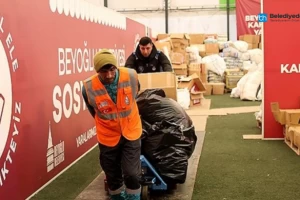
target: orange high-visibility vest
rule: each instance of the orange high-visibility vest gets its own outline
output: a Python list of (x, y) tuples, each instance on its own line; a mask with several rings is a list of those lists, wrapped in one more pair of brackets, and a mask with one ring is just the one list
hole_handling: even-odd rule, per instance
[(104, 145), (112, 147), (117, 145), (122, 135), (129, 140), (135, 140), (141, 137), (142, 131), (142, 126), (137, 104), (135, 100), (138, 90), (138, 80), (136, 71), (128, 68), (121, 67), (118, 68), (119, 72), (119, 76), (117, 96), (117, 101), (118, 102), (114, 103), (107, 92), (104, 86), (99, 79), (98, 74), (95, 75), (84, 81), (84, 84), (90, 105), (93, 106), (96, 112), (95, 119), (97, 134), (97, 138), (99, 142)]

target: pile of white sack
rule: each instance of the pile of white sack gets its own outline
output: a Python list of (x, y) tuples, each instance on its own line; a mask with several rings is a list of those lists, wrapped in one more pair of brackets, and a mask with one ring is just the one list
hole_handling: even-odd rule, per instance
[(233, 42), (229, 41), (227, 42), (219, 43), (219, 47), (222, 51), (223, 52), (219, 54), (224, 60), (226, 64), (226, 68), (229, 69), (237, 68), (242, 69), (243, 69), (243, 61), (245, 61), (250, 60), (250, 56), (248, 52), (247, 53), (248, 47), (248, 43), (247, 43), (243, 41), (237, 41)]
[(243, 76), (239, 81), (236, 88), (233, 89), (231, 93), (231, 97), (235, 98), (239, 98), (242, 100), (250, 100), (252, 101), (261, 100), (262, 98), (261, 84), (263, 80), (263, 53), (261, 49), (252, 49), (247, 51), (250, 57), (250, 61), (244, 61), (243, 66), (244, 70), (248, 70), (248, 73)]

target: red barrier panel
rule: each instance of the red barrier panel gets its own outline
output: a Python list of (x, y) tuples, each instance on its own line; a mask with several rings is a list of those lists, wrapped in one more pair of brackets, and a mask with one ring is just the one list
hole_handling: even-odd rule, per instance
[(1, 0), (0, 15), (0, 163), (0, 199), (9, 199), (18, 200), (27, 198), (82, 155), (97, 144), (95, 134), (94, 121), (85, 106), (81, 93), (82, 81), (94, 73), (93, 68), (93, 56), (100, 48), (109, 48), (114, 52), (120, 65), (124, 65), (126, 59), (132, 51), (140, 36), (145, 35), (146, 27), (108, 9), (87, 3), (83, 0), (71, 1), (54, 0), (46, 1), (31, 0), (30, 2), (21, 0), (16, 1), (6, 0)]
[(236, 0), (236, 11), (237, 31), (237, 36), (243, 35), (246, 34), (251, 34), (260, 35), (261, 33), (261, 26), (259, 22), (258, 21), (258, 13), (259, 15), (261, 9), (261, 5), (260, 0)]
[(283, 129), (281, 125), (275, 121), (271, 111), (270, 102), (279, 102), (280, 108), (285, 109), (299, 109), (300, 105), (299, 90), (300, 90), (299, 79), (300, 68), (298, 52), (300, 42), (299, 33), (300, 35), (300, 30), (296, 28), (300, 25), (300, 16), (299, 11), (300, 1), (294, 1), (290, 0), (284, 1), (263, 0), (263, 9), (265, 14), (266, 14), (264, 26), (264, 66), (265, 68), (264, 83), (265, 92), (264, 97), (264, 138), (283, 138)]

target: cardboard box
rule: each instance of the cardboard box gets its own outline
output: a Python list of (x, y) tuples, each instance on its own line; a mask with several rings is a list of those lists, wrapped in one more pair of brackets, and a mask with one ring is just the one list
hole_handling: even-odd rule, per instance
[(201, 73), (200, 78), (202, 82), (203, 83), (207, 83), (208, 77), (207, 73), (208, 75), (208, 72), (205, 64), (201, 64)]
[(248, 49), (255, 49), (259, 47), (259, 44), (257, 43), (248, 43)]
[(173, 52), (185, 53), (185, 49), (189, 46), (189, 42), (190, 38), (188, 34), (171, 34), (170, 36), (173, 46)]
[(181, 39), (190, 40), (190, 38), (189, 34), (181, 33), (174, 33), (170, 35), (170, 38), (173, 39)]
[(154, 42), (155, 47), (159, 50), (162, 51), (164, 51), (165, 46), (166, 47), (168, 51), (169, 55), (171, 53), (173, 48), (172, 43), (171, 41), (158, 41)]
[(140, 92), (144, 91), (147, 89), (163, 89), (165, 92), (167, 97), (170, 98), (171, 98), (177, 101), (177, 85), (175, 73), (171, 72), (161, 72), (159, 73), (146, 73), (138, 74), (138, 78), (140, 83), (141, 89), (142, 90)]
[(277, 102), (272, 102), (271, 105), (271, 111), (275, 120), (276, 121), (282, 125), (286, 124), (285, 123), (285, 111), (279, 108), (279, 103)]
[(179, 43), (184, 45), (187, 46), (189, 45), (189, 42), (190, 38), (188, 34), (171, 34), (170, 37), (172, 41), (172, 43)]
[(205, 39), (205, 34), (189, 34), (190, 39), (190, 43), (191, 45), (194, 44), (203, 44)]
[(210, 53), (206, 52), (205, 55), (206, 56), (208, 56), (217, 54), (219, 53)]
[(286, 125), (291, 126), (300, 125), (300, 109), (293, 109), (291, 110), (285, 110), (286, 121)]
[(184, 63), (185, 63), (186, 58), (185, 53), (183, 54), (184, 53), (173, 52), (171, 55), (171, 63), (174, 64), (180, 65)]
[(260, 41), (260, 35), (256, 35), (246, 34), (243, 36), (243, 41), (247, 42), (248, 43), (253, 43), (258, 44)]
[(205, 51), (201, 51), (200, 53), (199, 51), (199, 54), (202, 58), (206, 56), (206, 52)]
[(201, 105), (201, 101), (204, 97), (203, 98), (203, 93), (205, 93), (206, 89), (205, 87), (198, 76), (195, 74), (189, 75), (191, 76), (179, 80), (178, 87), (180, 89), (182, 89), (187, 88), (190, 92), (190, 99), (191, 101), (190, 106)]
[(218, 39), (218, 35), (216, 34), (205, 34), (205, 39)]
[(202, 64), (201, 65), (201, 73), (203, 74), (207, 74), (208, 72), (206, 65), (204, 63)]
[(200, 79), (197, 75), (198, 74), (193, 74), (189, 76), (181, 79), (178, 82), (178, 88), (181, 89), (187, 88), (190, 92), (193, 87), (196, 87), (195, 91), (200, 92), (205, 92), (206, 90), (205, 86), (203, 84)]
[(213, 87), (212, 84), (208, 83), (204, 83), (205, 89), (206, 87), (206, 92), (203, 94), (206, 96), (212, 95), (212, 91)]
[(298, 126), (294, 127), (296, 126), (293, 126), (291, 131), (292, 131), (294, 132), (293, 143), (297, 148), (298, 149), (298, 153), (297, 153), (299, 156), (300, 142), (300, 127)]
[(289, 125), (287, 126), (296, 125), (300, 125), (300, 109), (280, 109), (279, 104), (278, 102), (272, 102), (271, 105), (271, 111), (276, 121), (282, 125)]
[(157, 40), (161, 40), (169, 37), (169, 34), (158, 34), (157, 36)]
[(197, 48), (199, 51), (200, 52), (205, 52), (206, 51), (205, 48), (205, 44), (192, 44), (189, 46)]
[(206, 53), (210, 53), (219, 54), (219, 47), (218, 43), (207, 43), (209, 44), (205, 44), (205, 49)]
[(201, 73), (200, 78), (200, 79), (202, 82), (203, 83), (207, 83), (208, 82), (208, 78), (207, 74), (205, 74)]
[(185, 53), (185, 58), (184, 63), (188, 65), (190, 64), (190, 57), (189, 53)]
[(188, 75), (188, 71), (187, 66), (186, 64), (182, 64), (178, 65), (179, 64), (174, 64), (172, 65), (174, 70), (174, 71), (176, 75), (181, 75), (186, 76)]
[(190, 106), (200, 106), (202, 101), (202, 99), (204, 99), (203, 93), (196, 94), (192, 94), (191, 92), (190, 97)]
[(201, 77), (201, 64), (199, 63), (190, 63), (188, 67), (188, 75), (197, 74), (198, 77)]
[(212, 94), (215, 95), (223, 95), (224, 93), (225, 88), (225, 84), (223, 83), (211, 83), (212, 87)]

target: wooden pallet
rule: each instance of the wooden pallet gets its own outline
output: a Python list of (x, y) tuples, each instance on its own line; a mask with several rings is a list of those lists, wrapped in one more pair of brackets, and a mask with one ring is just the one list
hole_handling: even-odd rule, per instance
[(296, 146), (290, 141), (285, 138), (284, 140), (287, 145), (298, 155), (300, 155), (300, 148)]

